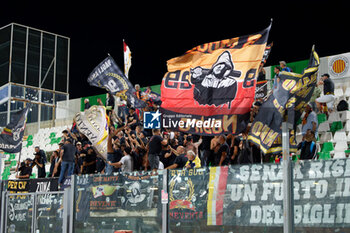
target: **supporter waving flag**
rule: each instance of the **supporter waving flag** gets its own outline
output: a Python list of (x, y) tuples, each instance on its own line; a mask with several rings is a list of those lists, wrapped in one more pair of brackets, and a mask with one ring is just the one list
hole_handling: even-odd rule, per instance
[[(224, 133), (236, 134), (242, 132), (246, 127), (249, 117), (250, 109), (254, 100), (255, 92), (256, 80), (258, 69), (263, 57), (271, 25), (259, 33), (204, 44), (196, 47), (188, 51), (182, 56), (171, 59), (167, 62), (168, 71), (164, 76), (161, 87), (161, 99), (162, 103), (161, 108), (163, 115), (163, 122), (167, 123), (171, 122), (170, 128), (190, 133), (206, 135), (218, 135)], [(176, 124), (181, 121), (190, 123), (181, 128), (182, 123)]]
[(117, 65), (113, 58), (109, 56), (105, 59), (92, 71), (87, 80), (90, 85), (106, 89), (110, 93), (114, 95), (122, 92), (126, 96), (128, 101), (130, 105), (137, 107), (141, 107), (146, 105), (144, 102), (136, 98), (134, 94), (135, 90), (133, 86)]
[(286, 120), (291, 124), (293, 124), (294, 128), (291, 132), (290, 138), (291, 152), (296, 151), (296, 144), (294, 134), (296, 126), (296, 122), (300, 117), (311, 97), (317, 81), (317, 74), (320, 61), (317, 53), (312, 48), (312, 51), (308, 66), (304, 71), (303, 74), (298, 74), (284, 71), (280, 73), (277, 82), (277, 87), (267, 101), (263, 103), (250, 129), (249, 140), (260, 147), (265, 154), (277, 154), (282, 152), (281, 133), (282, 135), (281, 126), (283, 121)]

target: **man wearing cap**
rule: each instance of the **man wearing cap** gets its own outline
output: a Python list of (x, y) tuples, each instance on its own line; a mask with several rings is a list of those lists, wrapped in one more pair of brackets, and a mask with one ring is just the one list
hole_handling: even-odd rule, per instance
[(43, 161), (45, 167), (45, 164), (47, 161), (46, 155), (44, 151), (42, 149), (41, 150), (39, 146), (37, 146), (35, 147), (35, 151), (34, 155), (40, 155), (40, 156)]
[(288, 67), (287, 66), (286, 62), (284, 61), (280, 61), (279, 64), (280, 62), (280, 66), (282, 70), (282, 71), (291, 72), (293, 71)]
[(46, 177), (45, 164), (41, 155), (37, 152), (36, 154), (35, 152), (35, 157), (33, 162), (32, 167), (37, 166), (38, 176), (36, 177), (40, 178), (44, 178)]
[[(28, 157), (25, 161), (20, 164), (18, 161), (18, 163), (16, 168), (15, 171), (16, 172), (20, 171), (19, 175), (16, 175), (16, 178), (21, 179), (29, 179), (31, 175), (32, 171), (32, 165), (31, 167), (32, 160), (29, 158)], [(22, 165), (19, 168), (17, 167), (20, 165)]]
[(326, 73), (321, 76), (321, 80), (317, 83), (318, 87), (319, 85), (323, 85), (323, 96), (321, 96), (315, 100), (317, 107), (319, 110), (319, 111), (323, 110), (320, 108), (322, 108), (321, 104), (326, 104), (328, 109), (332, 111), (333, 109), (334, 102), (335, 98), (334, 93), (334, 83), (330, 78), (329, 74)]
[(70, 138), (66, 140), (64, 145), (63, 145), (61, 150), (60, 153), (61, 158), (59, 162), (60, 164), (61, 162), (61, 170), (59, 180), (59, 184), (62, 184), (64, 180), (66, 171), (68, 172), (67, 175), (68, 177), (72, 175), (74, 170), (75, 156), (76, 152), (76, 148), (72, 143), (72, 139)]

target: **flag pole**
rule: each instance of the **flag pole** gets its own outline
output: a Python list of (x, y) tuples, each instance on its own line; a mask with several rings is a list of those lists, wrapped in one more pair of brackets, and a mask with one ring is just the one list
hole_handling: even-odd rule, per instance
[(282, 164), (283, 176), (283, 215), (284, 219), (283, 230), (284, 233), (290, 233), (294, 232), (294, 216), (293, 195), (293, 184), (292, 169), (292, 165), (290, 157), (290, 153), (289, 132), (291, 128), (292, 130), (292, 125), (287, 122), (282, 122), (282, 146), (283, 160)]
[[(4, 152), (2, 151), (0, 151), (0, 171), (3, 171), (5, 169), (2, 169), (2, 161), (3, 163), (2, 159), (3, 161)], [(0, 174), (0, 181), (2, 181), (2, 174)], [(1, 191), (1, 187), (0, 189)]]

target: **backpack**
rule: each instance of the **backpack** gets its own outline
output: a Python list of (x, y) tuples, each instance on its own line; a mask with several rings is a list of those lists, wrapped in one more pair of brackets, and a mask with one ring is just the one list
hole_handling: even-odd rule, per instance
[(347, 100), (342, 100), (338, 103), (337, 107), (337, 111), (344, 111), (349, 110), (349, 107), (347, 102), (345, 101)]
[[(313, 140), (310, 145), (310, 151), (311, 153), (314, 148), (315, 147), (316, 147), (316, 144)], [(316, 148), (316, 149), (314, 153), (315, 154), (313, 154), (311, 159), (315, 159), (317, 154), (317, 149), (319, 148)], [(305, 140), (304, 142), (303, 140), (301, 148), (303, 148), (305, 144)]]

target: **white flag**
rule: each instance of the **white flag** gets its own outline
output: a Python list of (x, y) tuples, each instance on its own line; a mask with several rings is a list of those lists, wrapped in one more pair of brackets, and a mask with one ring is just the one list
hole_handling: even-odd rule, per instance
[(127, 78), (128, 78), (129, 68), (130, 70), (131, 64), (131, 52), (129, 48), (123, 39), (124, 55), (124, 73)]
[(104, 159), (106, 160), (107, 156), (107, 148), (108, 126), (108, 118), (106, 115), (106, 111), (104, 106), (100, 106), (94, 105), (88, 109), (83, 112), (80, 112), (76, 114), (74, 119), (76, 123), (78, 130), (88, 138), (96, 152)]

